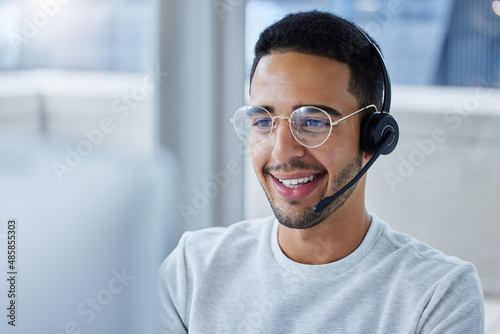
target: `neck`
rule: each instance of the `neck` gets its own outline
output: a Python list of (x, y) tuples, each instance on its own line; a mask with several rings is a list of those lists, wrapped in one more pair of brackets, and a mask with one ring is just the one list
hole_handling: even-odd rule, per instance
[(362, 205), (358, 210), (354, 210), (343, 207), (333, 214), (327, 219), (321, 223), (311, 228), (305, 229), (292, 229), (280, 224), (278, 228), (278, 241), (281, 248), (285, 255), (294, 261), (299, 263), (316, 265), (334, 262), (347, 256), (353, 252), (362, 242), (370, 226), (371, 218), (364, 206), (364, 201), (362, 201)]

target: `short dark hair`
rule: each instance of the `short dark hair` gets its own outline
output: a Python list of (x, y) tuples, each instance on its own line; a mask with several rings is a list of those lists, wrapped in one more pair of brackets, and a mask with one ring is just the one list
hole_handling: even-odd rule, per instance
[(257, 65), (262, 57), (273, 53), (294, 52), (325, 57), (347, 64), (350, 69), (350, 75), (349, 92), (354, 95), (360, 108), (370, 104), (375, 104), (380, 109), (382, 104), (383, 82), (382, 66), (366, 37), (350, 22), (331, 13), (315, 10), (289, 14), (277, 22), (266, 28), (260, 35), (255, 47), (255, 55), (251, 71), (250, 80), (251, 84)]

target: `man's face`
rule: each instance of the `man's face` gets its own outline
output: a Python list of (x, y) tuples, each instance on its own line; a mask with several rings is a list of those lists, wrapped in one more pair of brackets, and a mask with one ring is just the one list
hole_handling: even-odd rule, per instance
[[(256, 173), (265, 191), (277, 218), (283, 225), (293, 228), (307, 228), (318, 224), (344, 205), (354, 191), (354, 186), (320, 214), (313, 213), (313, 207), (326, 197), (331, 196), (354, 177), (363, 165), (363, 155), (359, 147), (360, 118), (356, 116), (334, 126), (331, 135), (324, 144), (316, 148), (307, 148), (298, 143), (290, 132), (288, 121), (284, 119), (278, 119), (278, 125), (269, 139), (264, 144), (251, 146), (251, 155)], [(348, 91), (350, 72), (348, 65), (327, 58), (291, 52), (273, 54), (261, 58), (255, 72), (251, 86), (250, 105), (264, 107), (274, 115), (289, 116), (297, 108), (303, 106), (318, 106), (326, 111), (330, 110), (331, 120), (336, 120), (359, 109), (356, 98)]]

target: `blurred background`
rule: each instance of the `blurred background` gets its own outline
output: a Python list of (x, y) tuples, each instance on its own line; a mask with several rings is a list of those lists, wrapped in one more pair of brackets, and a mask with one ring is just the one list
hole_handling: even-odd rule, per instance
[[(225, 226), (242, 219), (271, 214), (269, 206), (254, 174), (246, 148), (237, 138), (229, 121), (235, 110), (248, 101), (248, 78), (255, 42), (263, 29), (289, 12), (313, 9), (328, 10), (353, 21), (366, 30), (381, 46), (393, 85), (392, 113), (400, 124), (401, 136), (398, 148), (389, 156), (381, 157), (368, 174), (367, 208), (396, 229), (410, 234), (449, 254), (471, 261), (477, 266), (487, 297), (500, 297), (500, 67), (500, 0), (261, 0), (0, 0), (0, 137), (5, 145), (22, 143), (28, 155), (46, 149), (51, 158), (38, 164), (48, 172), (44, 176), (57, 185), (88, 177), (87, 169), (100, 161), (121, 166), (125, 158), (133, 166), (139, 161), (171, 178), (172, 183), (159, 182), (141, 189), (144, 199), (171, 184), (160, 201), (157, 227), (162, 244), (159, 258), (165, 256), (175, 245), (182, 231), (212, 226)], [(0, 171), (6, 178), (19, 170), (15, 159), (4, 157)], [(24, 215), (0, 204), (0, 220)], [(488, 322), (489, 329), (500, 328), (500, 316)], [(500, 307), (491, 303), (494, 314), (500, 314)], [(149, 168), (133, 171), (143, 176)], [(41, 205), (33, 201), (25, 207)]]

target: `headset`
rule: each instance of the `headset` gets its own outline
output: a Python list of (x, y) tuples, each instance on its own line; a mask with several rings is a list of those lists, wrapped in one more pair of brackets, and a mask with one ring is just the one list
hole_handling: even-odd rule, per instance
[[(364, 36), (369, 43), (370, 47), (374, 52), (379, 62), (382, 72), (384, 87), (384, 92), (382, 110), (373, 113), (365, 117), (361, 125), (361, 129), (360, 144), (362, 149), (370, 154), (374, 155), (381, 148), (381, 154), (386, 155), (392, 152), (396, 147), (399, 137), (399, 128), (396, 121), (389, 113), (391, 102), (391, 84), (388, 72), (382, 55), (379, 49), (375, 44), (363, 31), (353, 24), (348, 22), (354, 27)], [(391, 140), (387, 142), (381, 147), (383, 140), (392, 130)]]
[(316, 213), (320, 213), (347, 190), (356, 184), (381, 154), (386, 155), (391, 153), (395, 148), (399, 139), (399, 128), (397, 122), (389, 113), (391, 101), (391, 85), (389, 75), (382, 55), (379, 49), (369, 36), (358, 27), (349, 21), (344, 20), (362, 34), (369, 43), (379, 62), (382, 72), (384, 87), (383, 103), (381, 111), (377, 111), (370, 114), (364, 118), (361, 124), (360, 135), (360, 145), (363, 150), (372, 155), (370, 159), (366, 164), (351, 181), (333, 195), (324, 199), (316, 205), (313, 209)]

